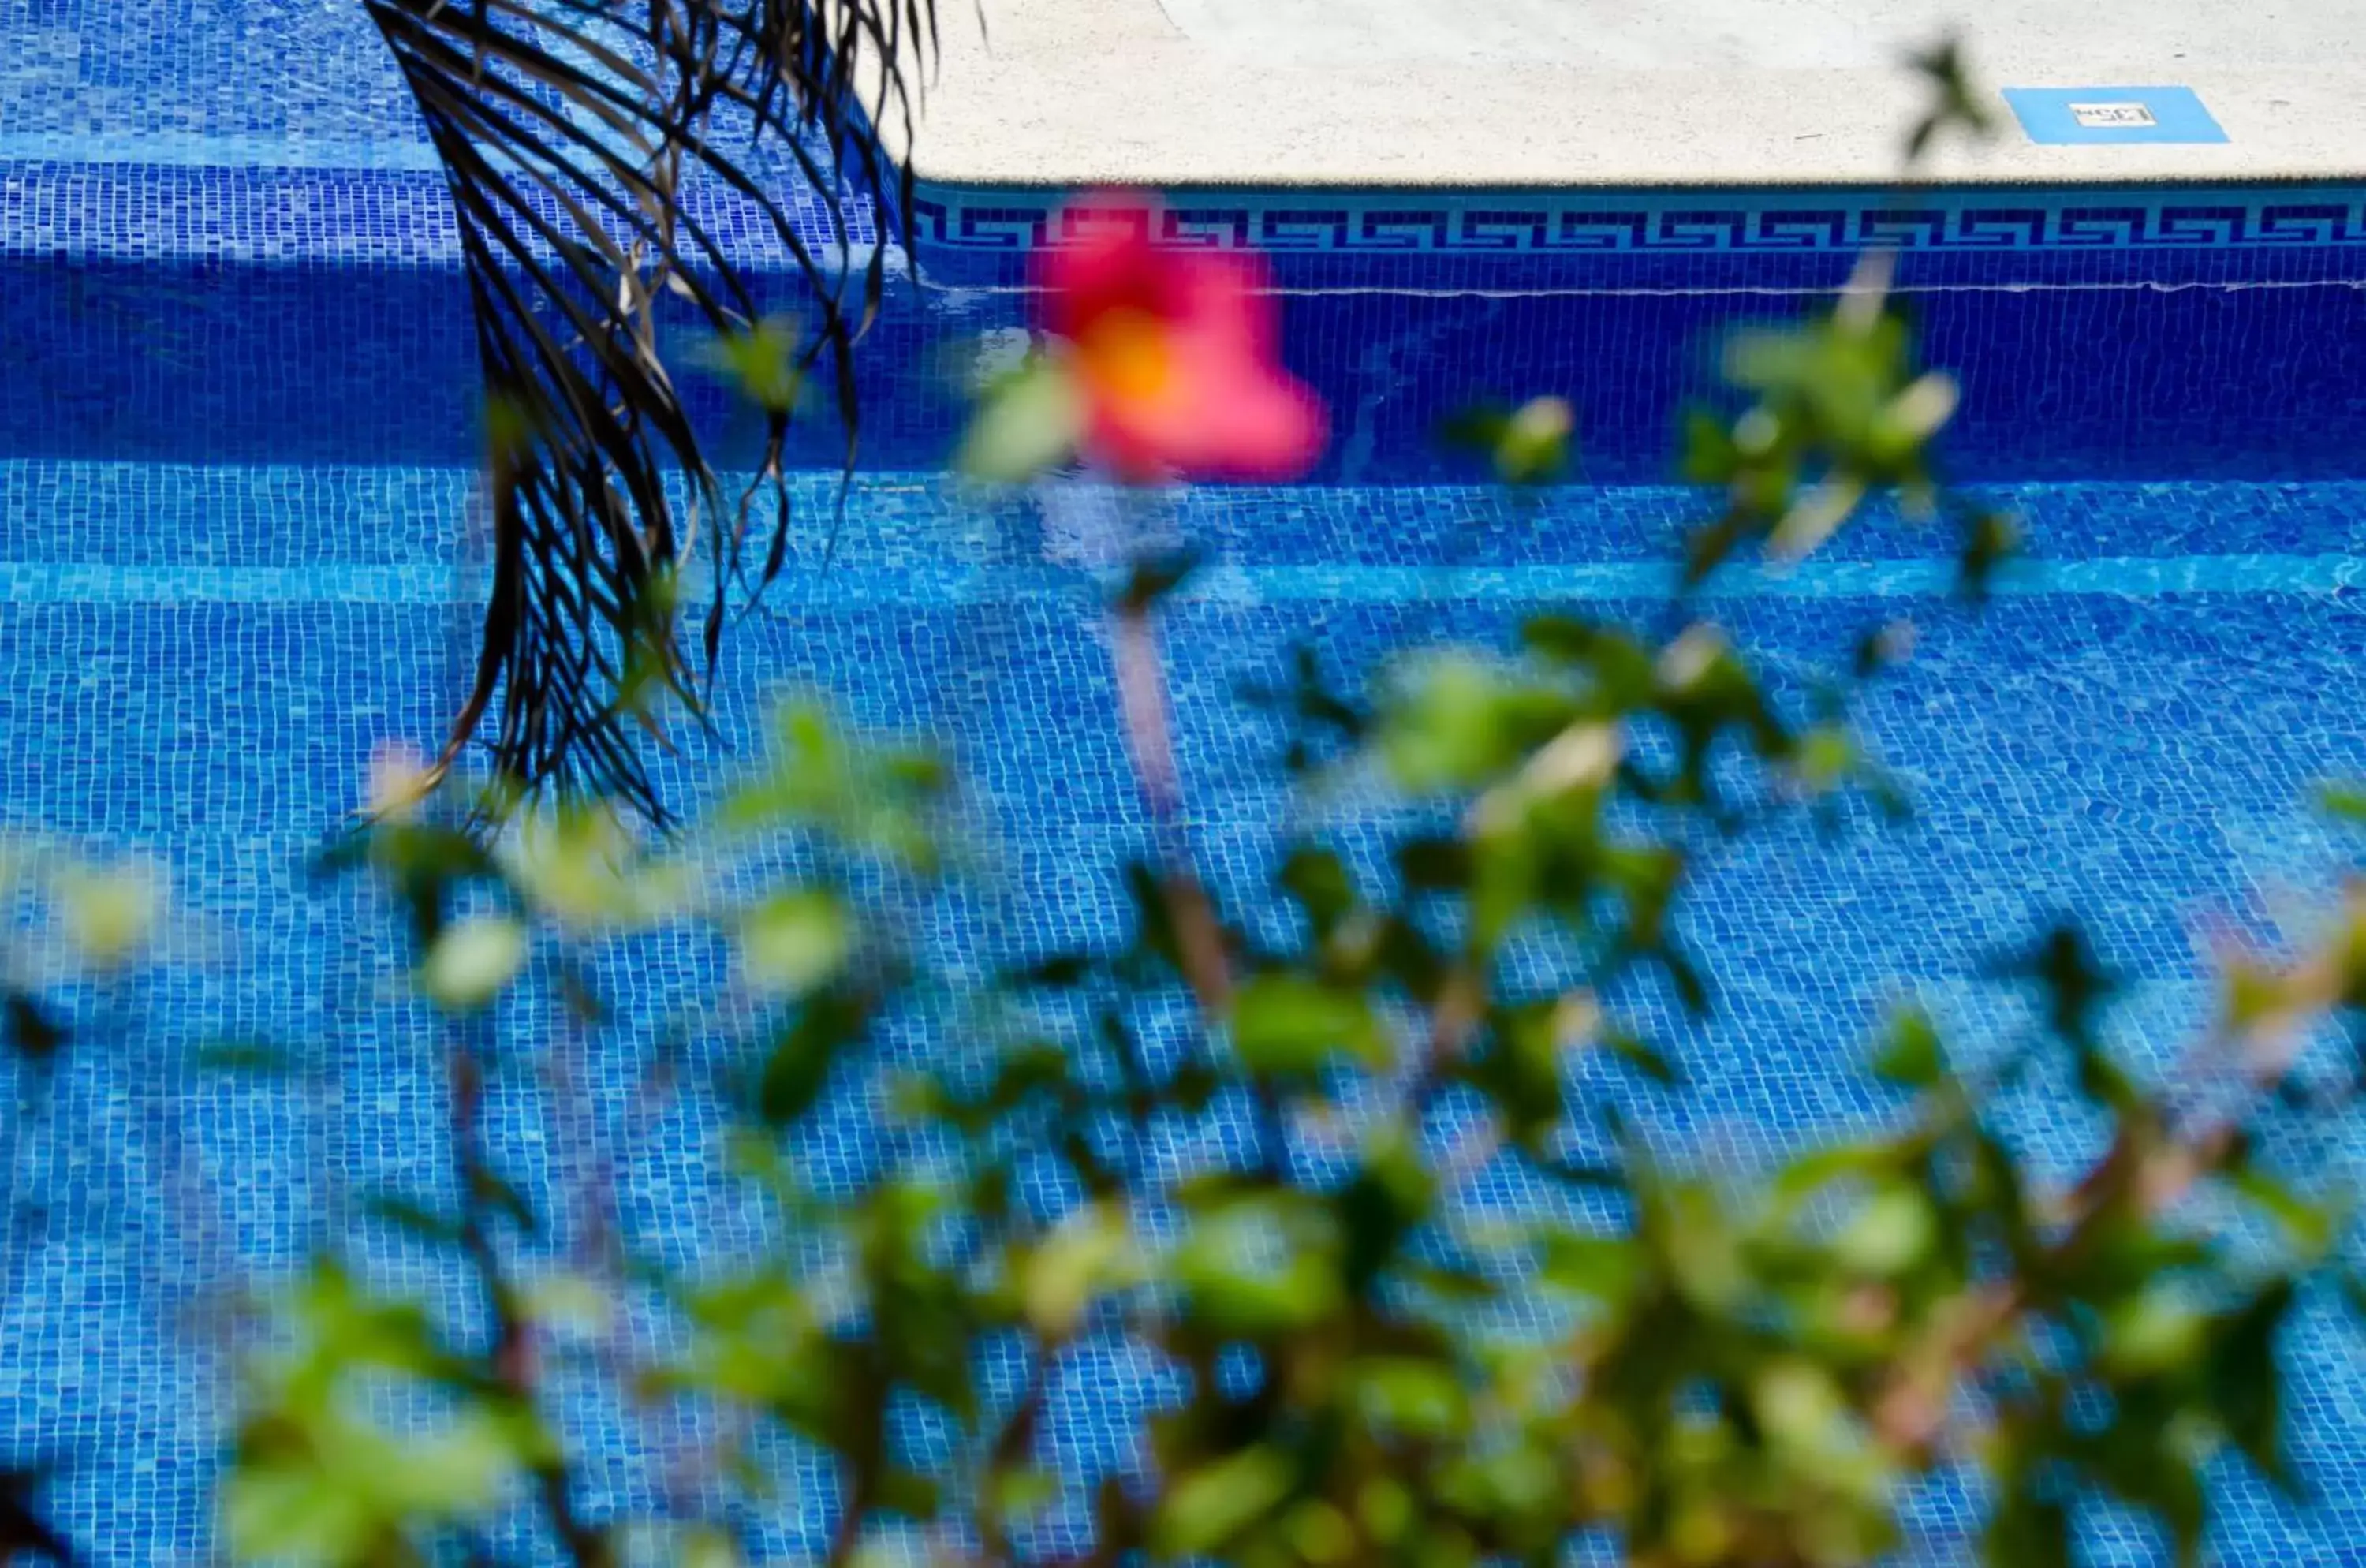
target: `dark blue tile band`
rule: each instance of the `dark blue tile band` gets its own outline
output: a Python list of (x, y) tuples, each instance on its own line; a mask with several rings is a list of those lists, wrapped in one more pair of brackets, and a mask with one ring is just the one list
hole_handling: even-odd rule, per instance
[[(1417, 222), (1411, 197), (1296, 198), (1180, 194), (1162, 221), (1161, 237), (1197, 246), (1290, 242), (1269, 254), (1285, 306), (1286, 355), (1340, 416), (1329, 478), (1380, 483), (1463, 476), (1433, 440), (1439, 422), (1477, 397), (1558, 392), (1578, 404), (1585, 474), (1599, 480), (1665, 477), (1670, 409), (1707, 390), (1717, 334), (1737, 320), (1780, 320), (1828, 303), (1868, 239), (1899, 246), (1898, 285), (1931, 359), (1963, 374), (1967, 400), (1948, 449), (1956, 472), (1980, 477), (2179, 477), (2355, 472), (2366, 465), (2366, 395), (2350, 367), (2366, 265), (2366, 191), (2340, 186), (1950, 192), (1918, 208), (1891, 193), (1497, 194), (1457, 198)], [(420, 170), (252, 169), (25, 163), (0, 165), (0, 278), (14, 306), (0, 343), (0, 456), (466, 463), (475, 460), (475, 362), (454, 229), (437, 175)], [(907, 469), (942, 461), (965, 414), (948, 363), (1031, 321), (1031, 245), (1060, 238), (1053, 193), (923, 193), (914, 258), (892, 253), (886, 309), (861, 355), (866, 463)], [(713, 190), (696, 190), (698, 211), (754, 270), (769, 310), (810, 310), (785, 249), (760, 213)], [(693, 372), (682, 383), (697, 409), (727, 440), (735, 417), (724, 389)], [(826, 417), (802, 422), (796, 460), (834, 468), (843, 444)], [(827, 254), (837, 243), (825, 206), (810, 197), (790, 206), (801, 240)], [(866, 256), (877, 226), (850, 203), (852, 255)]]
[[(1992, 282), (2017, 276), (2034, 256), (2273, 250), (2366, 245), (2366, 213), (2357, 188), (2300, 186), (2101, 188), (1952, 187), (1910, 196), (1885, 190), (1405, 193), (1169, 192), (1151, 236), (1176, 248), (1258, 250), (1274, 258), (1292, 283), (1450, 288), (1488, 278), (1517, 277), (1539, 288), (1609, 282), (1639, 258), (1694, 263), (1702, 276), (1742, 279), (1771, 260), (1853, 254), (1877, 244), (1911, 255), (1984, 256)], [(1141, 214), (1074, 207), (1058, 192), (923, 186), (914, 206), (914, 251), (925, 273), (947, 283), (1022, 283), (1025, 256), (1064, 244), (1092, 224), (1144, 222)], [(2192, 261), (2152, 260), (2176, 269)]]

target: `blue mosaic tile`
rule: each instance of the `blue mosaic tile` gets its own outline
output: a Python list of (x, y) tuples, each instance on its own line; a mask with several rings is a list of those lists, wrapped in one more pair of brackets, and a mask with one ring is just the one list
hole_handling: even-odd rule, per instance
[[(0, 159), (0, 255), (42, 257), (68, 254), (93, 262), (303, 263), (317, 266), (459, 265), (460, 233), (440, 171)], [(684, 183), (684, 208), (742, 265), (758, 272), (786, 267), (793, 254), (761, 205), (695, 175)], [(874, 217), (866, 204), (849, 198), (837, 217), (822, 198), (796, 183), (783, 166), (779, 203), (797, 241), (828, 255), (842, 243), (865, 254), (878, 237)], [(554, 222), (564, 216), (555, 201), (537, 209)]]
[[(0, 789), (9, 820), (168, 856), (243, 962), (169, 969), (100, 1015), (107, 1048), (73, 1055), (48, 1090), (6, 1080), (0, 1149), (26, 1250), (1, 1289), (0, 1430), (72, 1461), (56, 1493), (62, 1520), (102, 1564), (203, 1557), (233, 1382), (220, 1349), (184, 1326), (205, 1262), (268, 1281), (333, 1243), (377, 1281), (470, 1323), (471, 1295), (439, 1259), (356, 1212), (372, 1189), (442, 1190), (441, 1087), (390, 951), (366, 942), (372, 901), (304, 878), (303, 851), (355, 803), (365, 756), (383, 735), (429, 739), (466, 678), (474, 613), (458, 591), (469, 479), (457, 470), (25, 462), (0, 465)], [(1696, 1089), (1652, 1109), (1652, 1136), (1747, 1167), (1879, 1111), (1853, 1062), (1892, 996), (1910, 987), (1952, 1031), (1997, 1037), (2023, 1024), (2030, 1000), (1979, 978), (1988, 959), (2043, 919), (2076, 911), (2132, 989), (2112, 1025), (2117, 1049), (2160, 1066), (2207, 1009), (2197, 931), (2273, 931), (2297, 887), (2322, 886), (2360, 852), (2307, 812), (2309, 790), (2366, 752), (2366, 628), (2349, 567), (2366, 525), (2366, 487), (2160, 483), (2020, 486), (1999, 495), (2028, 519), (2036, 565), (1978, 616), (1949, 604), (1928, 538), (1892, 523), (1850, 537), (1812, 588), (1762, 581), (1718, 608), (1789, 698), (1863, 626), (1910, 614), (1922, 631), (1915, 658), (1865, 709), (1867, 740), (1911, 788), (1918, 818), (1829, 852), (1802, 824), (1734, 842), (1704, 865), (1684, 931), (1714, 953), (1721, 1018), (1702, 1028), (1647, 991), (1627, 1005), (1677, 1049)], [(957, 485), (904, 476), (858, 483), (834, 571), (796, 575), (727, 643), (715, 735), (659, 763), (664, 788), (693, 802), (751, 737), (770, 692), (817, 688), (862, 722), (930, 737), (963, 774), (963, 821), (994, 875), (891, 906), (931, 955), (966, 965), (1111, 938), (1126, 906), (1110, 866), (1149, 839), (1116, 735), (1090, 494), (977, 505)], [(1525, 501), (1480, 489), (1331, 488), (1181, 491), (1167, 528), (1215, 552), (1212, 585), (1175, 604), (1168, 632), (1189, 832), (1220, 890), (1253, 901), (1289, 808), (1269, 771), (1282, 737), (1239, 696), (1307, 638), (1335, 671), (1440, 638), (1501, 645), (1530, 604), (1584, 589), (1590, 612), (1639, 621), (1657, 614), (1651, 556), (1687, 508), (1681, 491), (1578, 490)], [(2328, 1303), (2311, 1303), (2288, 1339), (2293, 1440), (2322, 1506), (2296, 1511), (2228, 1473), (2218, 1562), (2341, 1562), (2366, 1528), (2366, 1374)], [(729, 1057), (702, 1042), (683, 1092), (623, 1145), (624, 1213), (637, 1238), (678, 1260), (742, 1252), (764, 1234), (765, 1215), (723, 1173), (724, 1107), (706, 1086)], [(603, 946), (599, 969), (625, 1004), (625, 1029), (590, 1077), (594, 1120), (622, 1140), (653, 1019), (727, 962), (712, 942), (665, 938)], [(1046, 1444), (1075, 1478), (1140, 1468), (1130, 1418), (1160, 1395), (1154, 1373), (1121, 1345), (1087, 1342), (1063, 1367)], [(644, 1417), (572, 1388), (555, 1405), (586, 1459), (587, 1503), (599, 1511), (650, 1503), (658, 1454), (700, 1429), (693, 1411)], [(489, 1107), (493, 1145), (527, 1190), (565, 1209), (574, 1172), (543, 1097), (520, 1088)], [(849, 1189), (892, 1156), (881, 1104), (839, 1092), (794, 1149), (817, 1184)], [(179, 1048), (210, 1030), (323, 1043), (310, 1071), (292, 1085), (236, 1085), (193, 1074)], [(811, 1454), (783, 1445), (765, 1461), (805, 1489), (743, 1519), (759, 1550), (787, 1556), (819, 1540), (830, 1492)], [(2010, 1130), (2046, 1168), (2066, 1168), (2095, 1133), (2041, 1082), (2007, 1110)], [(1921, 1562), (1954, 1561), (1977, 1524), (1977, 1498), (1940, 1482), (1909, 1507)], [(2086, 1562), (2164, 1562), (2160, 1541), (2126, 1517), (2098, 1511), (2084, 1523)], [(1385, 819), (1350, 810), (1321, 826), (1365, 874), (1378, 870)], [(1241, 1132), (1222, 1111), (1203, 1136), (1161, 1154), (1178, 1169), (1212, 1156)], [(1076, 1541), (1084, 1519), (1073, 1492), (1038, 1525), (1047, 1544)], [(2354, 1139), (2309, 1152), (2327, 1174), (2362, 1174)], [(524, 1051), (552, 1048), (543, 1020), (524, 1007), (507, 1019)], [(549, 1560), (523, 1519), (500, 1533), (523, 1561)], [(932, 1040), (907, 1020), (887, 1048), (920, 1055)], [(659, 1342), (679, 1328), (644, 1306), (634, 1320)], [(917, 1421), (898, 1428), (920, 1452), (941, 1438)]]
[[(0, 457), (244, 464), (373, 462), (465, 466), (477, 453), (475, 346), (438, 197), (421, 175), (379, 231), (323, 216), (321, 231), (344, 234), (342, 258), (252, 234), (201, 255), (176, 238), (155, 253), (89, 254), (54, 214), (79, 210), (64, 194), (44, 196), (18, 249), (0, 240), (0, 281), (15, 306), (0, 333)], [(2347, 353), (2360, 285), (2325, 276), (2177, 281), (2158, 267), (2146, 274), (2035, 283), (1909, 284), (1902, 296), (1930, 360), (1958, 371), (1966, 391), (1945, 456), (1959, 479), (2355, 476), (2366, 452), (2366, 400)], [(1596, 481), (1656, 481), (1671, 467), (1670, 408), (1711, 390), (1714, 344), (1739, 320), (1781, 320), (1828, 303), (1845, 260), (1820, 257), (1825, 279), (1546, 291), (1315, 289), (1289, 296), (1283, 352), (1333, 408), (1338, 434), (1324, 477), (1359, 485), (1470, 478), (1435, 441), (1440, 422), (1482, 397), (1559, 392), (1577, 407), (1583, 475)], [(1022, 293), (918, 288), (897, 280), (859, 360), (862, 461), (880, 469), (941, 465), (967, 415), (948, 366), (1024, 328), (1031, 303)], [(751, 423), (715, 378), (684, 375), (684, 396), (726, 457), (748, 451)], [(831, 418), (801, 420), (791, 457), (816, 468), (835, 466), (842, 440)], [(2346, 265), (2350, 252), (2200, 250), (2193, 254), (2272, 264)], [(781, 263), (757, 266), (766, 310), (811, 307)], [(666, 331), (694, 339), (696, 326), (670, 315)], [(2182, 253), (2126, 252), (2121, 265)], [(152, 194), (106, 209), (141, 213)]]
[(117, 159), (268, 165), (334, 162), (352, 168), (407, 161), (422, 167), (423, 136), (400, 78), (363, 6), (307, 0), (170, 0), (129, 6), (107, 0), (0, 0), (0, 156), (42, 156), (97, 162)]

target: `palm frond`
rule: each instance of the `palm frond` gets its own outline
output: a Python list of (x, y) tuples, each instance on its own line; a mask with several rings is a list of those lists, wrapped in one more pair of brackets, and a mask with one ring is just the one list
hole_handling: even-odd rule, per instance
[[(884, 292), (884, 248), (856, 245), (857, 217), (909, 211), (908, 190), (881, 144), (884, 126), (910, 136), (918, 76), (936, 47), (934, 0), (363, 0), (400, 68), (441, 161), (460, 231), (486, 399), (493, 559), (479, 663), (439, 765), (448, 769), (491, 715), (492, 767), (513, 796), (550, 789), (594, 793), (666, 819), (635, 729), (662, 692), (702, 714), (734, 582), (766, 583), (782, 569), (791, 519), (782, 465), (794, 398), (767, 400), (754, 479), (729, 496), (659, 348), (659, 311), (688, 311), (698, 331), (727, 336), (755, 332), (764, 310), (747, 253), (750, 235), (803, 279), (804, 322), (785, 379), (826, 384), (852, 457), (858, 414), (852, 353)], [(700, 662), (679, 645), (674, 587), (704, 526), (714, 568)], [(760, 513), (769, 513), (770, 543), (751, 575), (742, 556)]]

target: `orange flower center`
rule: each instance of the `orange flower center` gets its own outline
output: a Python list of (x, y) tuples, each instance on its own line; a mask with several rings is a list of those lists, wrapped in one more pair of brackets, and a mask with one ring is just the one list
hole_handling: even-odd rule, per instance
[(1100, 313), (1085, 332), (1078, 345), (1087, 374), (1110, 396), (1121, 400), (1150, 400), (1166, 390), (1173, 373), (1173, 355), (1166, 326), (1157, 316), (1135, 307), (1116, 307)]

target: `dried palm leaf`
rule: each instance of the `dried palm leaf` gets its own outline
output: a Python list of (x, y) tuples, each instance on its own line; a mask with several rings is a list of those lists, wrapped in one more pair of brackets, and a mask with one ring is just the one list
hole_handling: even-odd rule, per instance
[[(702, 715), (734, 583), (761, 587), (783, 566), (791, 517), (782, 466), (796, 386), (821, 380), (845, 430), (850, 465), (858, 424), (852, 350), (882, 302), (884, 247), (857, 243), (864, 215), (908, 212), (908, 189), (882, 148), (883, 126), (909, 138), (918, 74), (936, 47), (934, 0), (363, 0), (401, 69), (439, 156), (458, 222), (486, 397), (493, 547), (490, 590), (474, 680), (438, 766), (447, 770), (490, 717), (491, 761), (508, 799), (550, 789), (598, 795), (665, 820), (636, 728), (668, 693)], [(724, 342), (779, 344), (784, 361), (763, 382), (763, 444), (750, 483), (728, 496), (659, 348), (659, 312), (665, 302)], [(714, 568), (700, 662), (678, 640), (674, 591), (704, 525)], [(791, 334), (764, 320), (749, 257), (765, 252), (803, 280), (806, 321)], [(751, 577), (742, 550), (767, 513), (770, 540)]]

